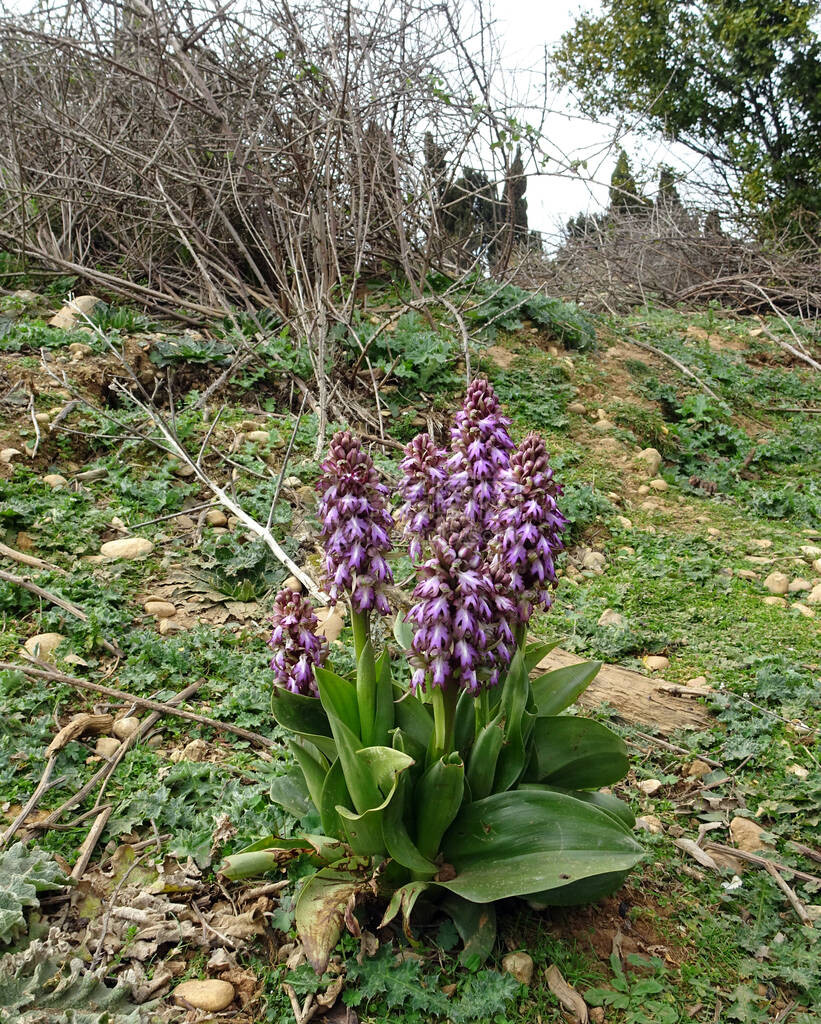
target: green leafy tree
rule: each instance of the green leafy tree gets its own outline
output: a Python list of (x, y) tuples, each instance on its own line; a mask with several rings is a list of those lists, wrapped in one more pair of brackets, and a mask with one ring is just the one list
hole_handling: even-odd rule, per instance
[(609, 195), (611, 210), (617, 213), (626, 214), (638, 214), (647, 204), (641, 194), (631, 168), (628, 156), (624, 150), (620, 149), (616, 164), (611, 176)]
[(821, 43), (817, 28), (821, 2), (813, 0), (604, 0), (600, 14), (582, 14), (554, 52), (556, 83), (571, 86), (588, 116), (621, 115), (636, 117), (641, 127), (683, 144), (707, 159), (725, 180), (738, 213), (764, 232), (769, 225), (777, 229), (797, 223), (796, 213), (807, 213), (816, 230), (821, 209)]

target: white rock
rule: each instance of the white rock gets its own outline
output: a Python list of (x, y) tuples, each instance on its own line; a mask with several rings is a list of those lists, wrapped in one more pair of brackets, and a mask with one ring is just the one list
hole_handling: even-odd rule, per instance
[(164, 617), (159, 619), (158, 625), (159, 631), (161, 635), (168, 635), (179, 632), (183, 629), (182, 624), (170, 617)]
[(821, 605), (821, 583), (815, 585), (809, 595), (805, 599), (805, 603), (808, 605)]
[(568, 411), (577, 415), (584, 415), (586, 412), (586, 408), (584, 404), (580, 402), (570, 402), (567, 407)]
[(0, 463), (9, 464), (13, 461), (14, 458), (23, 454), (20, 450), (12, 447), (7, 447), (0, 450)]
[(664, 479), (660, 478), (655, 479), (651, 480), (649, 485), (651, 489), (659, 492), (663, 492), (668, 490), (668, 484)]
[(730, 823), (730, 832), (733, 842), (738, 849), (751, 853), (764, 850), (771, 850), (774, 848), (760, 837), (764, 830), (761, 826), (745, 817), (737, 816)]
[(705, 687), (709, 686), (707, 677), (703, 675), (698, 675), (700, 676), (690, 678), (686, 682), (687, 687)]
[(224, 1010), (234, 1000), (235, 990), (231, 983), (215, 979), (206, 980), (191, 980), (183, 982), (175, 988), (173, 995), (177, 1004), (183, 1006), (187, 1004), (195, 1008), (214, 1013)]
[(48, 424), (50, 420), (50, 417), (48, 413), (41, 412), (35, 414), (35, 420), (39, 425), (44, 426)]
[(707, 527), (707, 535), (713, 538), (717, 538), (721, 536), (721, 532), (716, 528), (712, 527)]
[(646, 815), (636, 818), (636, 827), (652, 834), (661, 834), (663, 831), (663, 826), (661, 820), (654, 815)]
[(642, 484), (637, 489), (637, 494), (640, 496), (644, 496), (650, 493), (650, 489), (648, 485)]
[(302, 585), (298, 578), (294, 576), (290, 576), (283, 582), (283, 589), (287, 589), (301, 594), (302, 589)]
[(653, 671), (663, 671), (667, 669), (670, 663), (668, 658), (663, 656), (647, 656), (643, 658), (643, 663), (648, 670)]
[(787, 593), (789, 585), (789, 579), (784, 573), (776, 571), (770, 574), (763, 582), (764, 587), (772, 594), (782, 595)]
[(593, 424), (593, 429), (603, 433), (615, 428), (615, 425), (610, 421), (605, 418), (599, 420)]
[(44, 483), (53, 489), (58, 489), (68, 486), (68, 480), (63, 476), (59, 474), (47, 474), (42, 478)]
[(750, 582), (756, 581), (759, 579), (759, 575), (755, 571), (751, 570), (742, 569), (737, 571), (736, 575), (740, 578)]
[(95, 748), (95, 754), (106, 759), (110, 758), (118, 749), (121, 745), (120, 740), (114, 737), (100, 736), (97, 740)]
[(602, 614), (599, 618), (597, 624), (600, 626), (610, 626), (621, 629), (626, 627), (627, 622), (623, 615), (613, 610), (608, 608)]
[(172, 463), (172, 473), (179, 478), (188, 478), (194, 476), (195, 472), (194, 467), (186, 463), (173, 458)]
[(140, 725), (139, 719), (133, 716), (128, 716), (115, 721), (112, 730), (115, 736), (120, 740), (124, 740), (130, 737), (139, 729)]
[(291, 487), (297, 487), (301, 486), (302, 482), (300, 478), (296, 476), (288, 476), (283, 482), (284, 486)]
[(763, 599), (763, 603), (770, 606), (777, 606), (782, 607), (787, 606), (788, 602), (784, 597), (771, 595)]
[(654, 779), (647, 779), (639, 782), (638, 787), (646, 796), (654, 796), (662, 787), (660, 780)]
[(92, 349), (89, 344), (76, 342), (68, 345), (69, 352), (76, 358), (80, 358), (92, 354)]
[(786, 770), (789, 773), (802, 780), (807, 778), (809, 774), (808, 769), (796, 763), (791, 763)]
[(627, 530), (631, 530), (633, 526), (632, 521), (628, 518), (622, 515), (616, 516), (616, 520), (623, 529)]
[(712, 768), (707, 763), (700, 759), (696, 759), (688, 766), (685, 774), (689, 778), (699, 779), (711, 773)]
[(661, 464), (661, 454), (654, 448), (646, 448), (639, 452), (634, 458), (634, 462), (642, 462), (646, 464), (648, 476), (655, 477)]
[(761, 550), (765, 550), (769, 549), (773, 547), (773, 543), (771, 540), (762, 538), (763, 539), (753, 539), (749, 542), (751, 546), (755, 547)]
[(534, 971), (534, 963), (531, 957), (527, 953), (521, 952), (508, 953), (503, 957), (502, 964), (503, 971), (511, 975), (522, 984), (526, 985), (530, 985)]
[(145, 538), (137, 537), (129, 537), (106, 542), (101, 546), (100, 553), (107, 557), (114, 558), (133, 559), (150, 554), (153, 550), (154, 544)]
[(75, 326), (78, 319), (84, 320), (84, 316), (90, 315), (100, 300), (92, 295), (83, 295), (76, 297), (64, 306), (48, 321), (48, 325), (59, 329), (68, 330)]
[(252, 430), (246, 436), (246, 440), (259, 443), (267, 443), (270, 439), (269, 432), (262, 430)]
[(204, 762), (207, 758), (209, 752), (209, 748), (207, 742), (199, 738), (191, 741), (183, 748), (181, 759), (194, 762)]
[(227, 527), (228, 519), (225, 513), (219, 509), (210, 509), (206, 514), (206, 522), (212, 526), (223, 527)]
[(143, 606), (146, 613), (153, 616), (158, 619), (172, 617), (176, 615), (177, 609), (172, 603), (162, 600), (147, 600)]
[(791, 607), (805, 617), (810, 618), (815, 618), (815, 610), (800, 602), (796, 602)]
[(800, 550), (810, 561), (821, 558), (821, 548), (816, 545), (803, 545)]
[(66, 639), (62, 634), (52, 632), (48, 633), (38, 634), (27, 639), (24, 643), (24, 647), (27, 653), (42, 660), (52, 662), (55, 660), (54, 655), (55, 649)]

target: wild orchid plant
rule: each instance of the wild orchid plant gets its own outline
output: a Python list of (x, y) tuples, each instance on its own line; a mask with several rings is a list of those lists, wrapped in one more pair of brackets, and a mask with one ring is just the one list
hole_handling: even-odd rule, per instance
[(302, 853), (316, 869), (303, 881), (296, 905), (296, 926), (311, 964), (321, 975), (344, 926), (356, 932), (355, 904), (367, 896), (386, 900), (383, 926), (401, 913), (408, 936), (410, 915), (418, 900), (436, 901), (453, 919), (469, 953), (488, 954), (495, 937), (494, 901), (519, 895), (537, 906), (590, 902), (616, 889), (643, 853), (631, 834), (633, 818), (627, 806), (599, 788), (620, 780), (629, 769), (625, 744), (601, 723), (564, 713), (592, 680), (600, 666), (593, 662), (530, 676), (555, 644), (526, 643), (527, 626), (535, 611), (548, 608), (565, 521), (557, 505), (560, 496), (542, 439), (532, 432), (515, 448), (492, 386), (482, 378), (472, 383), (451, 432), (451, 452), (443, 451), (424, 433), (406, 446), (398, 516), (418, 577), (411, 609), (394, 622), (394, 635), (411, 672), (409, 689), (394, 683), (389, 648), (374, 652), (371, 617), (390, 615), (392, 515), (371, 458), (348, 431), (334, 436), (318, 490), (330, 601), (349, 601), (357, 668), (353, 679), (337, 674), (328, 666), (328, 644), (317, 635), (317, 618), (307, 599), (287, 590), (276, 597), (273, 618), (274, 718), (288, 733), (299, 773), (285, 776), (272, 797), (314, 826), (290, 839), (269, 837), (227, 860), (223, 872), (233, 879), (270, 870)]

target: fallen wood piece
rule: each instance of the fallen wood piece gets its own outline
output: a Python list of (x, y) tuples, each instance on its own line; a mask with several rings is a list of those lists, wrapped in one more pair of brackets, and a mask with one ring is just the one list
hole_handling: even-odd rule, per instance
[(73, 867), (70, 876), (73, 880), (79, 880), (84, 874), (95, 848), (112, 812), (112, 808), (110, 804), (99, 811), (95, 820), (78, 853), (78, 858)]
[(588, 1024), (589, 1016), (587, 1004), (578, 991), (566, 981), (555, 964), (551, 964), (546, 971), (546, 980), (550, 991), (559, 1001), (562, 1007), (570, 1013), (577, 1024)]
[(677, 696), (695, 698), (699, 697), (703, 698), (707, 698), (715, 696), (715, 691), (708, 687), (695, 687), (683, 685), (666, 683), (659, 683), (659, 689), (663, 691)]
[(674, 845), (678, 848), (685, 852), (703, 866), (715, 871), (719, 871), (719, 866), (713, 858), (693, 840), (685, 837), (674, 839)]
[(704, 849), (712, 850), (765, 867), (770, 863), (779, 871), (783, 871), (791, 874), (803, 881), (807, 881), (821, 885), (821, 878), (788, 865), (781, 864), (759, 855), (740, 850), (734, 847), (707, 841), (704, 845)]
[[(0, 570), (0, 579), (19, 586), (64, 610), (82, 621), (88, 621), (88, 616), (81, 608), (22, 577)], [(111, 653), (118, 657), (123, 657), (123, 652), (119, 647), (101, 638), (100, 643)]]
[(778, 886), (787, 897), (802, 924), (806, 926), (813, 927), (813, 922), (806, 910), (794, 891), (786, 882), (770, 861), (766, 862), (766, 869)]
[[(612, 665), (605, 664), (588, 688), (579, 698), (579, 704), (588, 708), (597, 707), (604, 703), (611, 704), (621, 718), (631, 723), (654, 726), (664, 733), (670, 733), (681, 728), (691, 728), (704, 731), (713, 727), (714, 720), (706, 709), (686, 698), (677, 696), (667, 689), (672, 685), (662, 679), (649, 678), (637, 672)], [(540, 672), (577, 664), (589, 660), (556, 647), (537, 665)]]
[(66, 571), (59, 567), (44, 561), (41, 559), (24, 553), (0, 543), (0, 555), (4, 556), (20, 564), (33, 568), (55, 572), (65, 575)]
[(73, 717), (54, 737), (45, 752), (47, 756), (51, 756), (61, 750), (70, 742), (87, 734), (98, 735), (109, 731), (113, 725), (114, 719), (111, 714), (96, 715), (83, 713)]
[(806, 857), (819, 863), (821, 863), (821, 852), (803, 844), (795, 841), (789, 841), (787, 845), (796, 852)]
[(38, 678), (48, 679), (107, 696), (140, 707), (155, 711), (162, 715), (167, 715), (184, 719), (212, 728), (216, 731), (227, 732), (267, 748), (272, 748), (277, 745), (269, 738), (226, 722), (219, 721), (196, 713), (177, 708), (168, 703), (135, 696), (126, 692), (54, 671), (22, 664), (0, 662), (0, 670), (20, 671)]

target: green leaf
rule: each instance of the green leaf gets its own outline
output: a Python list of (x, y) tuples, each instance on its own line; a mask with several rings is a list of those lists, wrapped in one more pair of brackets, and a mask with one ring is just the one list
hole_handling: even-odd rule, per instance
[[(420, 875), (434, 875), (437, 870), (436, 865), (423, 856), (412, 840), (406, 822), (406, 813), (410, 811), (410, 804), (413, 788), (410, 772), (403, 772), (398, 780), (397, 792), (384, 811), (382, 822), (384, 845), (391, 857), (399, 864)], [(396, 739), (401, 742), (401, 735)]]
[(632, 830), (635, 824), (635, 816), (628, 804), (611, 794), (597, 791), (570, 790), (541, 783), (522, 783), (518, 788), (523, 789), (539, 789), (547, 791), (564, 793), (584, 802), (592, 804), (598, 807), (623, 825), (628, 831)]
[(17, 842), (6, 851), (0, 852), (0, 944), (11, 944), (26, 928), (24, 908), (35, 908), (39, 906), (38, 893), (60, 889), (68, 883), (59, 867), (49, 855), (35, 847), (29, 852), (22, 842)]
[(331, 766), (326, 776), (318, 808), (323, 829), (328, 836), (341, 836), (344, 832), (342, 823), (337, 807), (342, 806), (350, 807), (352, 801), (346, 783), (341, 761), (338, 757)]
[[(346, 785), (356, 811), (361, 814), (382, 803), (382, 796), (364, 761), (355, 756), (362, 747), (358, 732), (359, 716), (356, 699), (356, 689), (351, 683), (334, 674), (323, 669), (316, 669), (316, 676), (322, 702), (327, 710)], [(357, 725), (356, 731), (349, 725), (353, 720)]]
[(394, 704), (395, 717), (396, 723), (402, 731), (413, 743), (416, 749), (427, 750), (434, 730), (433, 718), (428, 705), (424, 705), (412, 692), (403, 692), (398, 686), (394, 685), (394, 694), (397, 698)]
[(299, 819), (305, 816), (311, 810), (311, 797), (303, 773), (294, 768), (289, 768), (281, 775), (272, 780), (269, 792), (270, 799), (275, 803), (281, 806), (290, 814)]
[(474, 740), (476, 723), (476, 716), (475, 712), (476, 702), (474, 697), (468, 690), (464, 690), (458, 700), (454, 717), (454, 748), (460, 752), (462, 759), (466, 760)]
[(300, 892), (295, 908), (295, 925), (307, 958), (318, 975), (322, 975), (327, 967), (333, 950), (340, 938), (346, 909), (349, 903), (366, 885), (361, 876), (350, 870), (330, 866), (319, 870), (307, 879)]
[(277, 722), (284, 728), (314, 744), (330, 760), (334, 759), (336, 752), (329, 720), (320, 700), (316, 698), (294, 693), (282, 687), (274, 687), (272, 694), (272, 713)]
[(520, 777), (527, 761), (523, 728), (523, 720), (530, 693), (529, 679), (521, 653), (517, 651), (503, 684), (501, 699), (501, 712), (504, 717), (504, 743), (497, 762), (492, 792), (502, 792), (512, 787)]
[(465, 769), (458, 753), (454, 753), (433, 763), (417, 783), (413, 795), (413, 800), (416, 819), (416, 844), (425, 858), (434, 859), (437, 855), (442, 837), (455, 818), (462, 803), (465, 785)]
[(571, 705), (589, 685), (601, 668), (601, 662), (582, 662), (551, 671), (531, 681), (531, 690), (539, 716), (552, 716), (557, 715)]
[(459, 960), (463, 962), (477, 956), (480, 963), (484, 962), (492, 952), (496, 938), (496, 911), (493, 903), (482, 904), (471, 902), (451, 892), (446, 896), (441, 905), (443, 910), (452, 918), (464, 946)]
[(394, 728), (394, 711), (393, 688), (391, 677), (391, 664), (388, 651), (384, 650), (376, 661), (376, 702), (373, 735), (373, 745), (384, 745), (388, 743), (390, 731)]
[(474, 902), (490, 902), (498, 899), (558, 889), (580, 880), (626, 873), (642, 858), (642, 850), (622, 826), (601, 810), (564, 794), (531, 790), (513, 790), (464, 805), (441, 844), (445, 861), (454, 867), (457, 874), (451, 881), (438, 884)]
[(400, 774), (414, 764), (413, 759), (402, 751), (386, 747), (368, 747), (357, 752), (356, 757), (369, 773), (378, 790), (384, 799), (377, 805), (355, 814), (342, 804), (336, 807), (349, 841), (355, 853), (365, 855), (382, 855), (385, 851), (383, 828), (383, 814), (395, 796)]
[(333, 730), (333, 718), (335, 717), (344, 723), (353, 734), (358, 737), (360, 733), (359, 713), (355, 685), (333, 672), (325, 668), (315, 667), (315, 675), (321, 699), (321, 705), (326, 712), (333, 736), (337, 736)]
[(413, 635), (413, 629), (409, 622), (405, 621), (404, 617), (401, 613), (397, 613), (393, 625), (393, 631), (395, 639), (403, 651), (410, 651), (412, 647)]
[(538, 781), (566, 789), (591, 789), (612, 784), (625, 776), (630, 766), (625, 742), (604, 725), (590, 719), (565, 716), (536, 718), (531, 745), (531, 761), (526, 771), (526, 781)]
[(321, 802), (321, 796), (329, 766), (327, 760), (314, 748), (308, 748), (299, 741), (290, 741), (289, 746), (301, 770), (305, 786), (312, 802), (314, 807), (318, 810)]
[(410, 919), (414, 906), (419, 898), (430, 886), (430, 882), (423, 880), (414, 880), (395, 890), (381, 921), (379, 927), (383, 928), (393, 920), (400, 910), (402, 911), (403, 927), (406, 936), (411, 937), (410, 924)]
[(527, 644), (523, 656), (524, 667), (527, 674), (529, 675), (549, 653), (557, 647), (560, 641), (548, 642), (535, 642)]
[(505, 737), (501, 712), (479, 731), (469, 756), (466, 778), (473, 799), (477, 800), (489, 795), (493, 790), (493, 785), (497, 764)]

